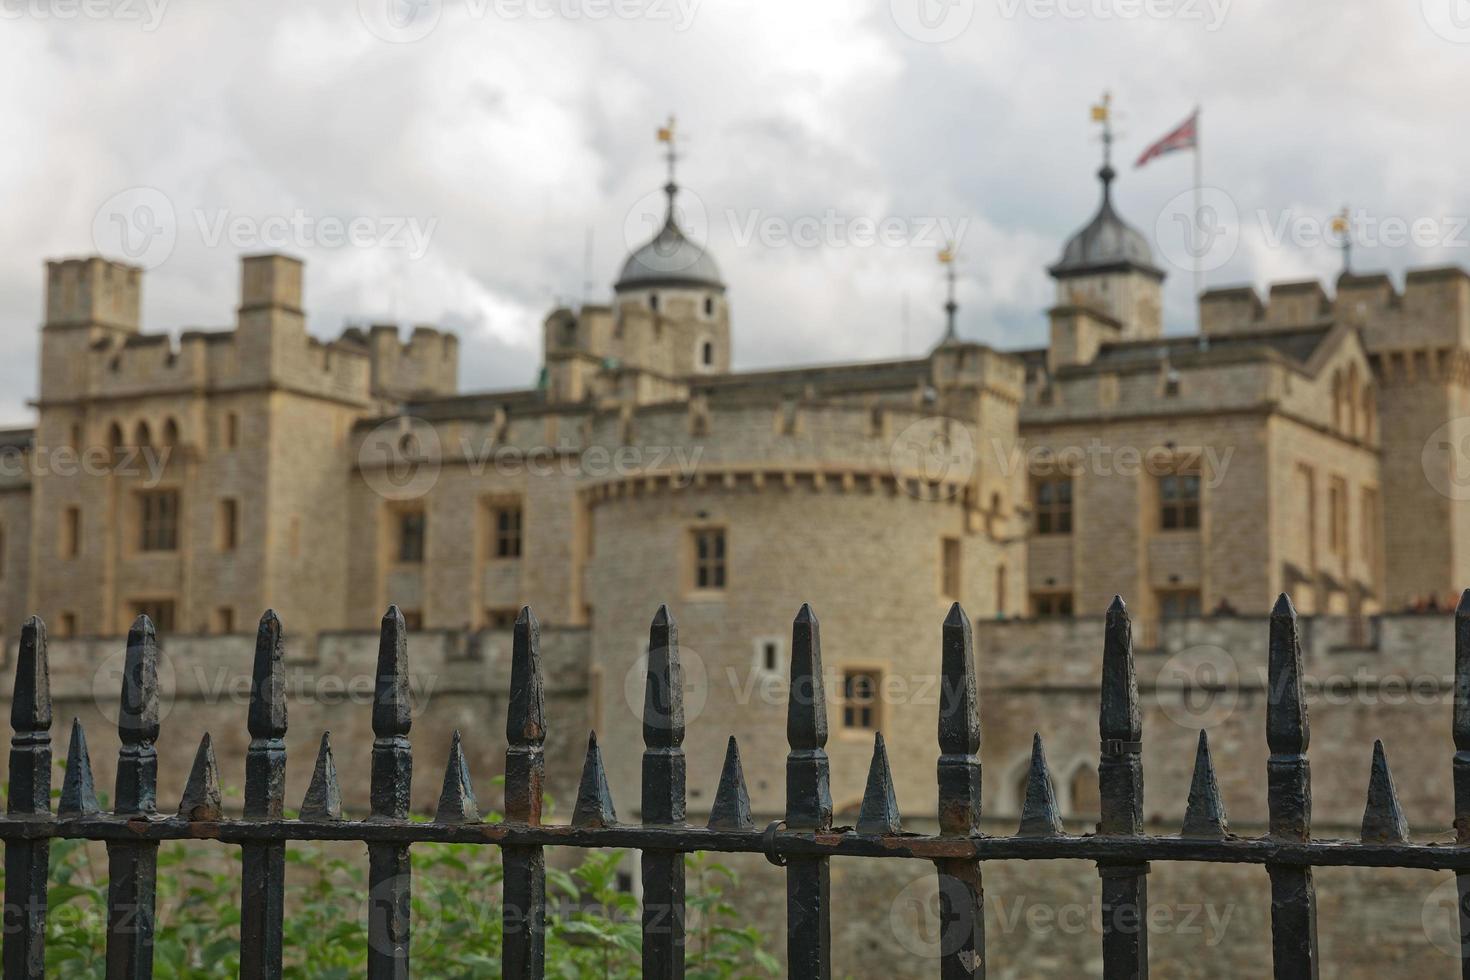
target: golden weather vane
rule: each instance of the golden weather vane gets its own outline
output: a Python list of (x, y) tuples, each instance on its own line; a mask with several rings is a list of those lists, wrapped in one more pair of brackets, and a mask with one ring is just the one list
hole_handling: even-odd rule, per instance
[(957, 244), (952, 241), (944, 246), (938, 254), (938, 260), (946, 268), (947, 288), (947, 300), (945, 306), (947, 321), (944, 343), (957, 341), (956, 326), (957, 303), (956, 298), (956, 272)]

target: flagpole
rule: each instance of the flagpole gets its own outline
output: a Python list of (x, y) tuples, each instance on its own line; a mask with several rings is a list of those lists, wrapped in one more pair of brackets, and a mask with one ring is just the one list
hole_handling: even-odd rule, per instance
[(1202, 162), (1202, 138), (1201, 111), (1197, 105), (1195, 112), (1195, 215), (1196, 231), (1201, 237), (1194, 250), (1195, 267), (1194, 275), (1195, 306), (1197, 311), (1200, 298), (1203, 292), (1203, 258), (1200, 246), (1204, 233), (1203, 228), (1199, 227), (1203, 221), (1202, 206), (1203, 173)]

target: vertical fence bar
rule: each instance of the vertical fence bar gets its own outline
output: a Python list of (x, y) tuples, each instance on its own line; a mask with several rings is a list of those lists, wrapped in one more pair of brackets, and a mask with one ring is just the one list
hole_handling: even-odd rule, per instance
[[(942, 627), (940, 706), (938, 724), (939, 759), (937, 765), (939, 833), (949, 836), (974, 836), (980, 834), (982, 769), (979, 756), (981, 733), (972, 626), (960, 604), (954, 603)], [(946, 859), (937, 862), (942, 926), (940, 933), (941, 976), (947, 980), (983, 978), (986, 974), (983, 884), (979, 861), (969, 859)]]
[[(145, 616), (139, 616), (129, 630), (121, 693), (119, 720), (120, 747), (114, 797), (115, 815), (149, 817), (156, 812), (157, 762), (155, 743), (159, 733), (158, 650), (154, 624)], [(150, 980), (152, 973), (157, 855), (157, 842), (108, 842), (109, 867), (108, 924), (106, 951), (106, 980)]]
[[(825, 751), (828, 730), (820, 646), (819, 623), (810, 606), (804, 603), (794, 621), (788, 702), (787, 730), (789, 749), (786, 768), (786, 822), (789, 829), (816, 832), (830, 831), (834, 809), (830, 791), (829, 761)], [(787, 948), (789, 976), (829, 980), (831, 972), (830, 899), (830, 860), (825, 857), (791, 857), (787, 864), (788, 925)]]
[[(1456, 750), (1453, 759), (1453, 775), (1455, 810), (1454, 826), (1458, 845), (1470, 845), (1470, 588), (1463, 593), (1455, 613), (1455, 645), (1453, 735)], [(1460, 872), (1456, 874), (1457, 885), (1458, 933), (1460, 940), (1461, 974), (1464, 980), (1470, 980), (1470, 872)]]
[[(1308, 757), (1309, 727), (1303, 688), (1303, 665), (1296, 612), (1287, 596), (1281, 594), (1270, 616), (1267, 710), (1269, 835), (1297, 842), (1311, 839), (1311, 789)], [(1312, 869), (1307, 866), (1267, 863), (1272, 889), (1272, 933), (1274, 976), (1294, 980), (1318, 977), (1316, 906)]]
[[(287, 707), (285, 697), (284, 648), (281, 622), (271, 609), (260, 620), (256, 640), (247, 728), (251, 737), (246, 759), (244, 818), (248, 820), (279, 820), (283, 817), (286, 761)], [(243, 980), (278, 980), (282, 975), (285, 857), (285, 841), (247, 845), (242, 846), (242, 878), (240, 944), (240, 975)]]
[[(40, 619), (32, 616), (22, 627), (11, 709), (12, 740), (9, 761), (8, 814), (20, 816), (50, 816), (52, 711), (45, 627)], [(46, 924), (49, 840), (44, 838), (32, 841), (12, 840), (5, 845), (5, 885), (3, 969), (5, 980), (40, 980), (44, 975), (44, 944)]]
[[(405, 821), (409, 811), (413, 756), (408, 737), (412, 720), (405, 621), (397, 605), (390, 606), (381, 623), (372, 720), (374, 738), (372, 750), (370, 796), (371, 819), (386, 821)], [(407, 980), (409, 974), (411, 891), (411, 857), (407, 844), (369, 843), (368, 980)]]
[[(505, 787), (505, 821), (533, 826), (540, 824), (544, 778), (545, 701), (539, 650), (539, 624), (528, 606), (521, 609), (514, 626), (511, 683), (508, 706)], [(516, 845), (503, 847), (504, 876), (502, 974), (506, 980), (540, 980), (544, 974), (545, 946), (545, 865), (542, 847)]]
[[(1100, 745), (1099, 781), (1100, 801), (1099, 835), (1137, 836), (1143, 834), (1142, 726), (1132, 648), (1131, 622), (1122, 597), (1115, 596), (1106, 613), (1099, 721)], [(1116, 864), (1099, 861), (1098, 868), (1102, 883), (1103, 969), (1105, 980), (1145, 980), (1148, 976), (1147, 863)]]
[[(644, 751), (642, 761), (642, 819), (645, 825), (684, 825), (686, 812), (686, 761), (682, 744), (685, 733), (682, 672), (679, 658), (677, 628), (666, 606), (660, 606), (650, 627), (643, 723)], [(663, 850), (642, 853), (642, 977), (669, 980), (684, 977), (685, 941), (685, 873), (683, 852)]]

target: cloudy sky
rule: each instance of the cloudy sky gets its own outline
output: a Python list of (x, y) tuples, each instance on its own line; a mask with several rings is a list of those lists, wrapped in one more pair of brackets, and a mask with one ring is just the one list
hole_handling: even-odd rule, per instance
[(230, 4), (159, 0), (0, 0), (0, 77), (9, 96), (0, 118), (0, 328), (0, 425), (30, 419), (44, 259), (101, 251), (145, 264), (144, 318), (147, 330), (229, 326), (237, 303), (239, 254), (280, 248), (306, 259), (309, 329), (326, 338), (353, 322), (436, 323), (461, 334), (464, 390), (526, 386), (539, 364), (539, 323), (551, 305), (584, 297), (590, 247), (590, 299), (605, 300), (625, 252), (645, 236), (663, 176), (654, 129), (672, 111), (683, 136), (686, 219), (712, 247), (731, 289), (738, 367), (879, 357), (922, 352), (941, 332), (942, 277), (934, 256), (947, 232), (960, 235), (961, 333), (1004, 348), (1040, 344), (1051, 290), (1043, 268), (1096, 207), (1099, 148), (1087, 107), (1108, 89), (1117, 109), (1120, 210), (1152, 240), (1167, 279), (1167, 330), (1193, 330), (1191, 259), (1182, 246), (1193, 172), (1189, 153), (1133, 170), (1132, 158), (1201, 104), (1209, 237), (1207, 286), (1335, 274), (1342, 257), (1321, 231), (1333, 211), (1352, 204), (1359, 270), (1466, 262), (1470, 185), (1459, 175), (1470, 141), (1458, 120), (1470, 55), (1470, 5), (1463, 0), (1355, 4), (1253, 0), (261, 0)]

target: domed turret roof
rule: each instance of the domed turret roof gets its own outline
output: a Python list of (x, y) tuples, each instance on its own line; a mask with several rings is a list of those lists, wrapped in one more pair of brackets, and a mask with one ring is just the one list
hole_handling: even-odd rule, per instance
[(664, 225), (653, 238), (632, 252), (625, 262), (614, 288), (618, 291), (652, 288), (697, 288), (723, 291), (725, 287), (718, 266), (708, 249), (689, 238), (679, 226), (675, 215), (674, 200), (678, 187), (672, 182), (664, 188), (670, 199)]
[(1100, 208), (1091, 221), (1068, 240), (1059, 259), (1049, 270), (1054, 278), (1067, 278), (1087, 274), (1132, 268), (1162, 279), (1164, 273), (1154, 265), (1151, 248), (1145, 236), (1122, 219), (1113, 208), (1111, 197), (1111, 183), (1116, 175), (1110, 166), (1105, 166), (1098, 174), (1103, 184), (1103, 196)]

